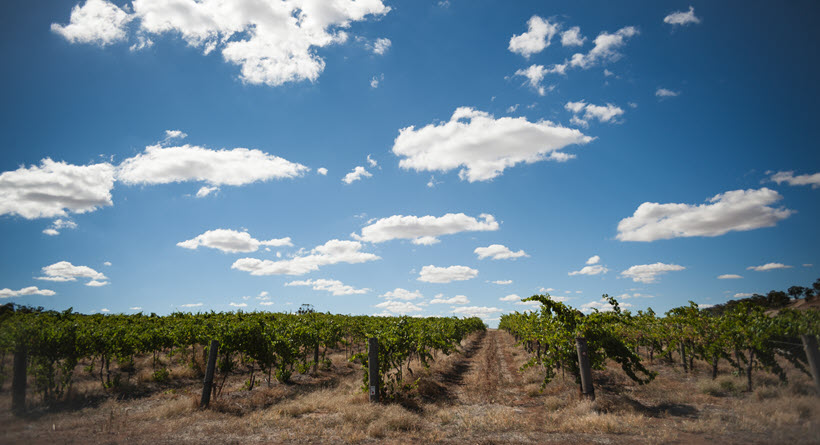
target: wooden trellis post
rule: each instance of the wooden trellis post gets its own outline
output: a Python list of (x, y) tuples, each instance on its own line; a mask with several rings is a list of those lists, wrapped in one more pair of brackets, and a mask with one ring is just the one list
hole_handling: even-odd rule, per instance
[(380, 401), (380, 393), (379, 389), (380, 387), (379, 364), (379, 349), (378, 340), (375, 338), (368, 338), (368, 375), (369, 397), (370, 402), (377, 403)]

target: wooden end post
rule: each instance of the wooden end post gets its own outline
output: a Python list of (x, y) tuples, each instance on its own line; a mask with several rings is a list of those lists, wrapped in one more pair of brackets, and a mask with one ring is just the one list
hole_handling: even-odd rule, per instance
[(379, 354), (379, 349), (378, 340), (375, 338), (368, 338), (368, 375), (369, 397), (370, 402), (375, 403), (379, 403), (380, 397)]
[(820, 395), (820, 352), (818, 352), (818, 347), (817, 336), (813, 335), (803, 335), (801, 336), (807, 358), (814, 381), (816, 389), (818, 395)]
[(211, 390), (213, 382), (218, 351), (219, 343), (217, 340), (212, 340), (210, 344), (208, 360), (200, 404), (200, 408), (207, 408), (209, 405), (211, 394)]
[(576, 337), (576, 347), (578, 355), (581, 383), (582, 395), (593, 401), (595, 400), (594, 390), (590, 363), (588, 355), (587, 343), (585, 337)]
[(27, 377), (26, 373), (27, 369), (27, 351), (25, 346), (19, 345), (15, 350), (14, 354), (13, 369), (12, 392), (12, 411), (18, 414), (24, 412), (26, 407), (26, 393)]

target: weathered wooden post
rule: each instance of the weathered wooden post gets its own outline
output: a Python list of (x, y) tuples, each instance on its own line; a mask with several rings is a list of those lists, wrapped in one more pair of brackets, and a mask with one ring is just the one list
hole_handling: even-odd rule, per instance
[(217, 340), (212, 340), (210, 344), (208, 360), (204, 381), (203, 389), (200, 404), (200, 408), (207, 408), (209, 405), (211, 394), (211, 390), (213, 382), (218, 351), (219, 343)]
[(13, 369), (12, 392), (12, 411), (15, 413), (21, 413), (25, 411), (26, 403), (26, 393), (27, 377), (26, 373), (27, 369), (27, 351), (24, 345), (18, 345), (14, 353)]
[(319, 351), (319, 344), (318, 339), (315, 345), (313, 361), (314, 361), (313, 368), (313, 374), (317, 374), (318, 373)]
[(368, 338), (368, 374), (369, 396), (370, 402), (377, 403), (380, 401), (380, 393), (379, 389), (380, 387), (379, 364), (379, 349), (378, 340), (375, 338)]
[(818, 351), (818, 346), (817, 337), (814, 335), (803, 335), (801, 336), (807, 358), (814, 381), (816, 389), (818, 395), (820, 395), (820, 354)]
[(588, 355), (587, 343), (585, 337), (576, 337), (576, 347), (578, 355), (581, 383), (582, 395), (593, 401), (595, 400), (594, 390), (590, 363)]

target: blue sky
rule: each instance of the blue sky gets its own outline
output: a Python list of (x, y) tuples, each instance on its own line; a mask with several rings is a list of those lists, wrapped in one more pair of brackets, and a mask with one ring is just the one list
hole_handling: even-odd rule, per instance
[(0, 301), (85, 312), (171, 312), (177, 310), (293, 310), (305, 302), (322, 311), (359, 314), (480, 315), (493, 324), (499, 313), (527, 309), (515, 299), (546, 291), (578, 308), (593, 309), (603, 293), (619, 296), (630, 308), (663, 311), (687, 303), (716, 304), (739, 295), (810, 284), (818, 277), (820, 159), (814, 129), (818, 121), (820, 32), (810, 19), (818, 14), (816, 2), (643, 2), (339, 1), (336, 10), (326, 2), (91, 0), (79, 2), (4, 2), (0, 11), (0, 234), (6, 254), (0, 260)]

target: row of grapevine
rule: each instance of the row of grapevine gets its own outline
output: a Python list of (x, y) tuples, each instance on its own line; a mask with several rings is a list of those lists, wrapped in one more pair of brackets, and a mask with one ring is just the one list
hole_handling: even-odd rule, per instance
[(604, 295), (611, 305), (610, 311), (585, 314), (553, 299), (546, 295), (537, 295), (525, 300), (541, 302), (540, 310), (502, 315), (499, 328), (509, 331), (533, 356), (525, 366), (541, 366), (545, 372), (544, 385), (548, 384), (558, 371), (567, 371), (581, 383), (575, 346), (575, 337), (585, 337), (588, 343), (590, 360), (593, 369), (603, 369), (606, 359), (617, 361), (629, 377), (642, 384), (651, 381), (655, 374), (646, 368), (639, 353), (642, 348), (650, 363), (657, 359), (669, 362), (678, 359), (686, 373), (692, 369), (695, 359), (709, 364), (715, 379), (720, 361), (728, 362), (737, 372), (746, 375), (748, 388), (752, 390), (752, 376), (755, 369), (771, 372), (785, 382), (786, 374), (777, 358), (782, 357), (799, 369), (808, 373), (806, 355), (801, 344), (800, 335), (820, 335), (820, 311), (784, 309), (772, 311), (748, 301), (735, 304), (720, 313), (703, 309), (693, 302), (688, 305), (670, 310), (661, 318), (650, 309), (633, 313), (621, 310), (615, 299)]
[[(97, 375), (103, 387), (117, 386), (121, 374), (134, 373), (134, 357), (153, 357), (153, 367), (160, 367), (159, 356), (172, 354), (184, 357), (194, 367), (203, 365), (211, 339), (219, 342), (217, 394), (230, 374), (240, 372), (248, 373), (247, 388), (251, 390), (261, 375), (270, 383), (274, 379), (286, 383), (294, 372), (307, 372), (310, 368), (329, 363), (326, 353), (336, 347), (351, 350), (351, 360), (360, 359), (367, 370), (366, 356), (354, 352), (363, 350), (368, 337), (378, 338), (381, 348), (381, 381), (387, 394), (398, 391), (403, 380), (402, 371), (412, 358), (418, 358), (424, 366), (436, 351), (447, 354), (455, 350), (468, 333), (486, 328), (480, 319), (349, 316), (310, 312), (296, 314), (259, 312), (247, 313), (174, 313), (169, 316), (143, 315), (85, 315), (72, 312), (41, 311), (19, 308), (0, 313), (0, 353), (3, 357), (24, 347), (29, 356), (29, 373), (34, 375), (34, 388), (47, 401), (58, 400), (71, 387), (76, 366), (82, 359), (90, 362), (89, 370)], [(112, 381), (112, 362), (119, 368)], [(202, 352), (202, 361), (194, 355)]]

